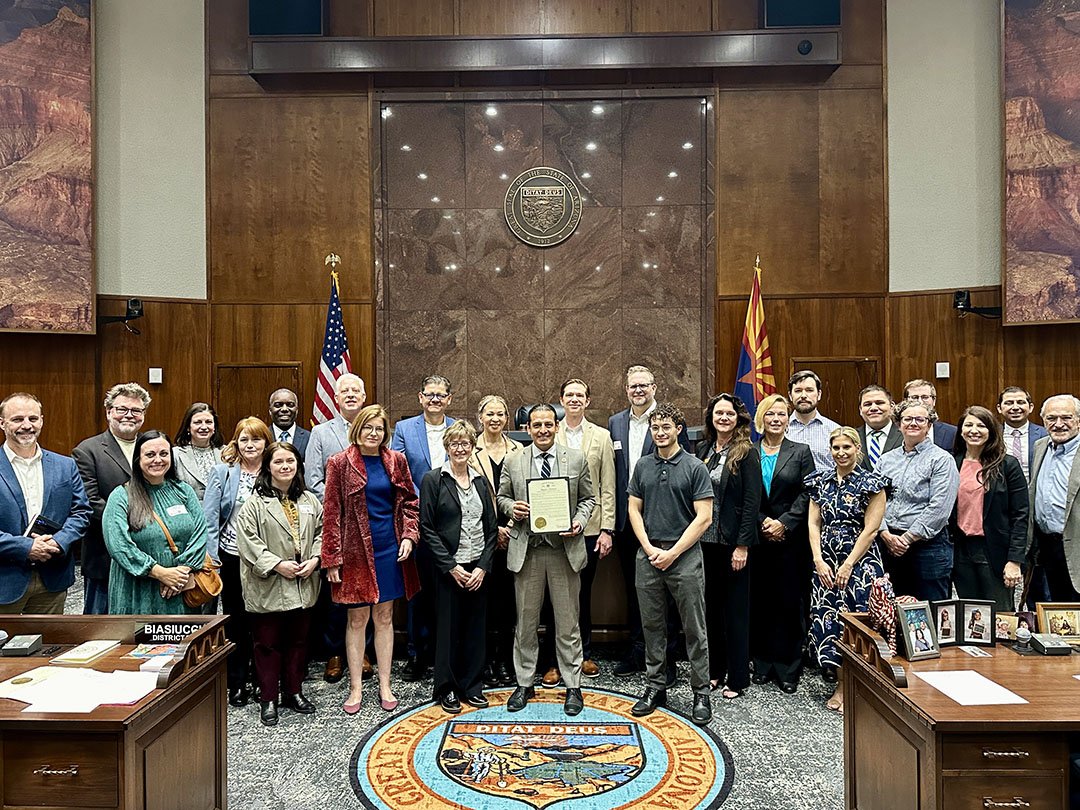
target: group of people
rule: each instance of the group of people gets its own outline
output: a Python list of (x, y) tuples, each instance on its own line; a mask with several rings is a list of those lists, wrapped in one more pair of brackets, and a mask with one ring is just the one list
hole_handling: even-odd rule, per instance
[[(626, 589), (628, 642), (612, 674), (645, 673), (647, 686), (631, 712), (642, 717), (667, 702), (683, 640), (689, 664), (693, 722), (709, 723), (713, 690), (733, 701), (753, 682), (795, 693), (807, 653), (836, 690), (826, 705), (841, 712), (839, 613), (865, 610), (872, 583), (888, 572), (896, 592), (924, 599), (987, 599), (1010, 611), (1019, 585), (1026, 601), (1080, 601), (1080, 512), (1072, 509), (1080, 479), (1080, 399), (1053, 395), (1041, 407), (1044, 428), (1028, 420), (1034, 408), (1028, 392), (1012, 386), (1000, 394), (996, 416), (981, 405), (965, 409), (956, 427), (938, 421), (933, 383), (911, 380), (898, 403), (878, 384), (860, 391), (861, 426), (842, 427), (820, 413), (821, 380), (810, 370), (792, 375), (786, 395), (768, 395), (751, 411), (738, 397), (722, 392), (708, 401), (701, 440), (692, 448), (681, 409), (656, 400), (657, 381), (648, 367), (631, 365), (624, 380), (628, 406), (601, 427), (585, 418), (592, 394), (584, 379), (565, 380), (556, 404), (533, 404), (526, 414), (527, 444), (511, 438), (509, 405), (498, 394), (481, 398), (475, 424), (447, 416), (453, 397), (450, 379), (432, 374), (420, 382), (418, 415), (393, 424), (381, 405), (367, 405), (364, 382), (351, 373), (335, 379), (336, 417), (308, 431), (297, 424), (298, 398), (285, 388), (269, 395), (268, 423), (254, 416), (240, 420), (227, 443), (212, 405), (194, 403), (174, 436), (143, 428), (151, 396), (135, 382), (113, 386), (104, 399), (107, 430), (78, 444), (70, 458), (40, 448), (43, 406), (31, 393), (12, 393), (0, 405), (5, 452), (0, 457), (0, 612), (62, 612), (66, 590), (74, 581), (74, 548), (81, 539), (85, 613), (176, 614), (218, 610), (217, 601), (193, 608), (184, 597), (207, 560), (220, 571), (228, 637), (237, 647), (228, 660), (229, 701), (244, 706), (254, 677), (263, 723), (276, 724), (279, 706), (306, 715), (316, 710), (301, 688), (314, 641), (327, 653), (326, 680), (350, 677), (343, 712), (357, 714), (373, 657), (382, 709), (398, 707), (391, 683), (395, 600), (408, 601), (408, 660), (401, 677), (419, 681), (434, 667), (433, 698), (448, 714), (486, 705), (484, 686), (515, 686), (506, 709), (519, 712), (535, 696), (535, 686), (565, 686), (564, 711), (572, 717), (583, 710), (582, 679), (600, 674), (592, 649), (591, 591), (599, 559), (615, 552)], [(529, 492), (535, 479), (566, 479), (569, 525), (548, 526), (531, 513)]]

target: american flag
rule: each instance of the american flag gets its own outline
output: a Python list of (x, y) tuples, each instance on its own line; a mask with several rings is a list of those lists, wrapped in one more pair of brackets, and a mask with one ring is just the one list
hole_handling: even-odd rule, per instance
[(331, 272), (331, 290), (327, 313), (325, 333), (319, 368), (315, 388), (312, 424), (318, 424), (331, 420), (337, 415), (338, 411), (334, 398), (334, 382), (343, 374), (352, 371), (347, 339), (344, 326), (338, 291), (338, 276), (336, 272)]

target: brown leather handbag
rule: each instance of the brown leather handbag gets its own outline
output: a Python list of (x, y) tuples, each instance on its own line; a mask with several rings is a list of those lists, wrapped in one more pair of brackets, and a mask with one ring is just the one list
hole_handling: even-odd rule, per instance
[[(191, 581), (194, 585), (182, 592), (184, 604), (191, 608), (198, 608), (208, 603), (222, 592), (223, 584), (222, 580), (217, 570), (221, 566), (215, 562), (207, 552), (201, 569), (192, 571)], [(167, 527), (155, 511), (152, 515), (163, 531), (170, 549), (174, 554), (178, 553), (178, 549)]]

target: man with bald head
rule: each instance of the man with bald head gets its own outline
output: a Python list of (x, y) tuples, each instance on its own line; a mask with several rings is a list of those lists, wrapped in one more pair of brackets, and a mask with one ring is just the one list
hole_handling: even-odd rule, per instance
[(1080, 456), (1077, 452), (1080, 441), (1080, 400), (1070, 394), (1058, 394), (1046, 399), (1041, 408), (1042, 421), (1049, 434), (1035, 443), (1029, 489), (1030, 494), (1029, 553), (1030, 562), (1037, 562), (1045, 573), (1051, 602), (1080, 602), (1080, 506), (1077, 502), (1077, 494), (1080, 489)]
[(296, 419), (299, 407), (299, 401), (296, 393), (287, 388), (279, 388), (270, 395), (269, 402), (269, 410), (271, 430), (275, 441), (292, 443), (297, 449), (301, 457), (305, 455), (311, 432), (296, 423)]

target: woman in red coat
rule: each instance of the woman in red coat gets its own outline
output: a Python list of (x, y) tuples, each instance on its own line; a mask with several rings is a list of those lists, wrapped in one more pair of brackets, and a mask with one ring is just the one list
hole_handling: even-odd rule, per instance
[(361, 410), (352, 423), (348, 435), (350, 447), (328, 459), (325, 481), (322, 565), (326, 568), (333, 601), (348, 608), (346, 651), (350, 680), (349, 696), (342, 709), (348, 714), (356, 714), (360, 709), (365, 632), (369, 617), (373, 620), (381, 708), (390, 712), (399, 704), (390, 688), (393, 641), (392, 613), (394, 600), (403, 597), (411, 599), (421, 587), (412, 553), (418, 538), (418, 502), (405, 455), (389, 449), (388, 416), (380, 405), (371, 405)]

